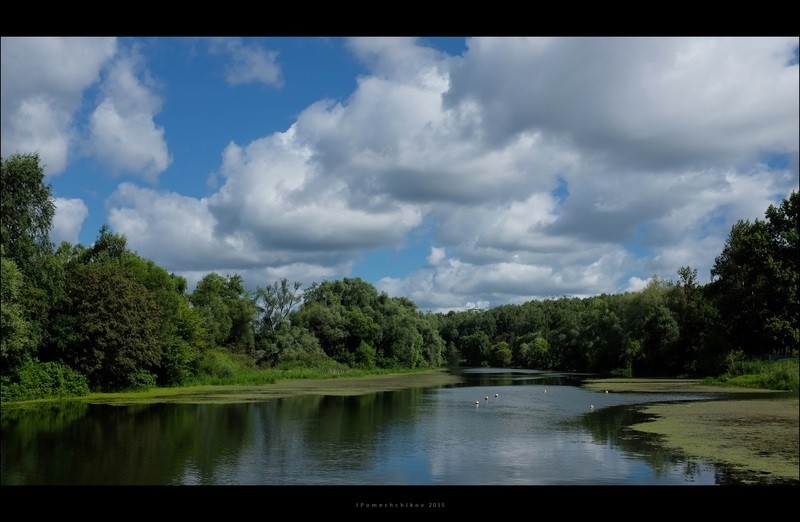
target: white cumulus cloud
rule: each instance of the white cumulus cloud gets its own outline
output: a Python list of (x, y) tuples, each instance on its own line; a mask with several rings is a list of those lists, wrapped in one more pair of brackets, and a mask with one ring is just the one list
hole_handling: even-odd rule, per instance
[(164, 128), (157, 125), (154, 120), (162, 105), (162, 100), (155, 92), (154, 82), (150, 79), (143, 65), (141, 56), (134, 52), (119, 57), (111, 66), (101, 85), (102, 99), (91, 115), (89, 124), (90, 130), (88, 148), (93, 156), (112, 169), (112, 174), (127, 173), (140, 176), (153, 182), (170, 164), (172, 160), (164, 135)]
[(63, 240), (73, 243), (78, 243), (78, 236), (84, 221), (88, 215), (88, 208), (84, 201), (78, 198), (54, 198), (55, 210), (52, 223), (52, 228), (50, 232), (50, 240), (58, 246)]
[(429, 256), (427, 257), (427, 261), (429, 265), (434, 266), (438, 265), (446, 256), (445, 252), (445, 248), (438, 248), (432, 246)]
[[(352, 40), (348, 47), (369, 68), (345, 101), (320, 100), (303, 110), (288, 129), (243, 144), (229, 143), (215, 176), (221, 188), (203, 200), (122, 185), (109, 205), (114, 228), (131, 231), (130, 245), (176, 269), (191, 271), (224, 267), (261, 277), (297, 274), (313, 277), (346, 276), (354, 259), (371, 249), (400, 244), (418, 226), (430, 227), (434, 237), (427, 265), (403, 278), (386, 276), (377, 285), (393, 295), (408, 295), (424, 308), (440, 310), (564, 295), (584, 295), (637, 289), (653, 274), (672, 278), (682, 264), (697, 266), (702, 281), (736, 219), (761, 217), (768, 204), (786, 196), (798, 183), (798, 66), (790, 63), (798, 38), (556, 38), (552, 39), (470, 38), (467, 51), (456, 57), (423, 46), (415, 39), (365, 39)], [(767, 167), (772, 156), (785, 157), (788, 168)]]
[(72, 149), (78, 140), (78, 134), (74, 126), (74, 118), (86, 89), (98, 81), (101, 69), (117, 52), (116, 38), (63, 38), (3, 37), (0, 42), (1, 108), (0, 148), (4, 157), (14, 153), (39, 153), (48, 176), (57, 175), (64, 171), (72, 155)]

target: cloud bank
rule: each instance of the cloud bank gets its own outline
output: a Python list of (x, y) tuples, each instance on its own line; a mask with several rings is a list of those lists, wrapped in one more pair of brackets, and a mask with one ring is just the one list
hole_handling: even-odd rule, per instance
[[(410, 234), (423, 229), (433, 231), (419, 269), (402, 277), (386, 276), (376, 286), (394, 295), (408, 295), (424, 308), (440, 310), (493, 305), (530, 299), (640, 289), (652, 274), (674, 278), (678, 267), (692, 264), (704, 281), (732, 225), (737, 219), (762, 217), (766, 207), (798, 187), (798, 38), (469, 38), (465, 53), (455, 57), (408, 38), (362, 38), (346, 44), (365, 69), (347, 100), (319, 100), (302, 110), (288, 128), (244, 143), (229, 142), (214, 174), (220, 186), (201, 199), (124, 182), (107, 201), (109, 223), (128, 236), (131, 247), (194, 280), (211, 270), (243, 273), (252, 285), (283, 276), (307, 282), (350, 274), (356, 260), (378, 249), (403, 244)], [(133, 57), (119, 55), (102, 76), (95, 137), (117, 136), (101, 148), (112, 152), (106, 163), (152, 180), (171, 163), (162, 128), (153, 122), (162, 102)], [(230, 85), (257, 82), (279, 88), (284, 84), (275, 54), (256, 44), (235, 39), (215, 41), (210, 47), (229, 59), (226, 79)], [(97, 80), (97, 71), (85, 74), (78, 86)]]

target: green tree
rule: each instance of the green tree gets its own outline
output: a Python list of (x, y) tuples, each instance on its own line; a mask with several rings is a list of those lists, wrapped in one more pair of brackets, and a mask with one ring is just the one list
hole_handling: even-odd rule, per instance
[(438, 331), (438, 319), (433, 316), (427, 317), (421, 313), (413, 302), (406, 298), (398, 297), (391, 298), (385, 293), (378, 293), (374, 286), (358, 278), (311, 284), (304, 294), (304, 304), (299, 310), (291, 315), (291, 324), (308, 329), (316, 336), (326, 354), (338, 361), (353, 366), (369, 366), (373, 357), (376, 365), (382, 367), (400, 366), (411, 367), (422, 365), (441, 365), (444, 345)]
[(484, 331), (477, 331), (461, 338), (460, 350), (469, 366), (475, 366), (488, 365), (491, 345), (489, 337)]
[(575, 371), (585, 371), (588, 367), (587, 352), (582, 345), (581, 324), (584, 305), (580, 299), (574, 298), (565, 298), (547, 302), (547, 308), (548, 325), (546, 337), (550, 350), (552, 367)]
[(56, 352), (62, 360), (88, 377), (91, 384), (102, 389), (115, 389), (155, 384), (155, 374), (160, 364), (164, 347), (160, 333), (163, 323), (162, 311), (152, 293), (136, 280), (128, 269), (115, 263), (106, 262), (85, 264), (76, 268), (67, 281), (67, 296), (55, 325), (60, 335), (54, 336)]
[(319, 341), (309, 330), (283, 321), (270, 338), (264, 340), (257, 354), (258, 363), (274, 365), (297, 364), (308, 366), (314, 366), (324, 362), (328, 358), (320, 346)]
[(29, 321), (25, 319), (20, 301), (20, 292), (23, 285), (23, 275), (17, 268), (13, 260), (0, 256), (0, 365), (0, 374), (6, 374), (13, 368), (19, 365), (26, 359), (31, 357), (37, 344), (34, 331)]
[(256, 305), (261, 316), (261, 330), (265, 335), (275, 331), (287, 318), (294, 307), (302, 301), (303, 297), (300, 282), (295, 282), (290, 286), (287, 279), (283, 278), (278, 283), (277, 281), (263, 288), (257, 287), (255, 293), (255, 297)]
[(512, 352), (508, 344), (504, 341), (497, 342), (491, 347), (490, 360), (490, 364), (495, 367), (507, 367), (511, 366), (512, 360)]
[(518, 361), (522, 367), (540, 369), (550, 369), (550, 346), (546, 339), (538, 334), (529, 334), (522, 338), (518, 351)]
[[(121, 254), (113, 254), (107, 257), (100, 256), (115, 264), (114, 258), (118, 258), (134, 279), (149, 291), (158, 306), (162, 320), (159, 335), (164, 349), (160, 364), (155, 371), (159, 384), (177, 384), (185, 381), (196, 373), (199, 356), (199, 348), (203, 347), (206, 335), (202, 327), (202, 317), (199, 311), (191, 307), (184, 291), (187, 285), (185, 278), (169, 273), (152, 261), (141, 257), (135, 253), (123, 250)], [(120, 244), (124, 245), (126, 239), (122, 236), (108, 241), (112, 252), (118, 249)]]
[(123, 264), (127, 251), (127, 238), (121, 234), (116, 234), (112, 232), (108, 225), (104, 224), (101, 228), (95, 241), (89, 249), (83, 249), (81, 253), (81, 261), (86, 262), (113, 261)]
[(416, 329), (422, 335), (422, 354), (423, 358), (427, 364), (432, 367), (440, 367), (444, 362), (445, 343), (439, 334), (436, 316), (432, 314), (424, 314), (417, 313)]
[(711, 272), (714, 299), (729, 333), (733, 348), (739, 348), (749, 355), (764, 356), (770, 353), (796, 353), (800, 335), (797, 288), (798, 284), (798, 209), (800, 198), (797, 192), (793, 192), (779, 207), (770, 206), (766, 213), (767, 221), (740, 220), (733, 226), (722, 252), (716, 259)]
[(234, 352), (253, 353), (255, 348), (254, 328), (253, 323), (256, 317), (257, 309), (250, 294), (244, 289), (242, 278), (237, 274), (225, 277), (213, 272), (206, 275), (198, 284), (189, 299), (192, 305), (198, 309), (203, 319), (203, 328), (208, 334), (210, 343), (225, 347)]
[[(15, 154), (5, 159), (0, 159), (0, 243), (5, 258), (13, 261), (23, 276), (22, 284), (18, 286), (16, 301), (19, 305), (18, 311), (28, 324), (30, 333), (36, 345), (44, 338), (52, 304), (59, 299), (63, 291), (64, 271), (59, 259), (54, 256), (49, 235), (55, 208), (51, 195), (51, 186), (45, 183), (44, 172), (37, 154)], [(29, 346), (31, 354), (37, 352), (38, 346)]]
[(318, 340), (321, 347), (328, 356), (341, 362), (346, 362), (348, 357), (345, 342), (348, 334), (344, 327), (344, 322), (342, 315), (344, 309), (339, 303), (327, 305), (323, 302), (307, 300), (304, 304), (292, 317), (292, 325), (301, 327), (312, 333)]
[(400, 301), (394, 301), (395, 305), (395, 311), (384, 316), (382, 342), (381, 341), (382, 354), (384, 361), (383, 365), (388, 366), (398, 365), (408, 367), (417, 367), (423, 362), (422, 351), (423, 337), (416, 327), (416, 318), (413, 312)]
[(24, 275), (32, 278), (36, 283), (41, 277), (36, 262), (53, 250), (49, 235), (55, 208), (51, 195), (51, 186), (44, 182), (44, 172), (37, 154), (15, 154), (6, 159), (0, 159), (0, 239), (6, 256), (13, 261)]

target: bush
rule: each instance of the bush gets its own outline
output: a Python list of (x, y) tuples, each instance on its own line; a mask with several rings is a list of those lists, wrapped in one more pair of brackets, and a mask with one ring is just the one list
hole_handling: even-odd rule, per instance
[(771, 389), (795, 391), (800, 389), (800, 379), (798, 361), (789, 359), (770, 363), (766, 378), (764, 381), (766, 387)]
[(157, 378), (155, 374), (142, 369), (139, 369), (129, 377), (130, 381), (130, 389), (139, 389), (143, 388), (146, 389), (155, 387), (157, 382)]
[(52, 397), (80, 396), (89, 393), (88, 381), (84, 375), (59, 362), (48, 362), (42, 363), (36, 360), (28, 360), (18, 367), (13, 375), (3, 376), (0, 388), (2, 401), (10, 401), (27, 400)]
[(355, 360), (357, 368), (370, 369), (375, 367), (376, 352), (374, 348), (362, 340), (355, 353)]
[(209, 349), (202, 355), (199, 365), (199, 373), (213, 377), (224, 378), (230, 378), (246, 368), (255, 368), (255, 363), (251, 358), (241, 354), (233, 354), (221, 349)]
[(171, 337), (167, 343), (164, 350), (158, 377), (159, 383), (164, 385), (183, 384), (196, 374), (198, 365), (198, 358), (197, 351), (193, 348), (185, 341), (177, 337)]
[(773, 362), (759, 360), (742, 360), (728, 361), (728, 372), (717, 379), (726, 385), (794, 391), (799, 390), (798, 359), (786, 359)]
[(619, 377), (628, 378), (632, 378), (633, 376), (632, 366), (630, 364), (623, 368), (619, 368), (615, 369), (610, 372), (612, 376)]

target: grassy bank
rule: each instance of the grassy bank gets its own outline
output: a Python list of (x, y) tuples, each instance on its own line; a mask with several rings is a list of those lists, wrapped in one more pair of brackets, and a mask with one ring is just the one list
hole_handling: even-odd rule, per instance
[(733, 361), (725, 374), (715, 378), (707, 378), (703, 380), (703, 384), (755, 388), (763, 388), (776, 390), (797, 391), (800, 387), (800, 369), (797, 358), (770, 362), (761, 360)]
[(152, 389), (110, 393), (95, 393), (67, 399), (42, 399), (27, 401), (3, 403), (3, 407), (26, 407), (63, 401), (71, 401), (95, 404), (125, 405), (163, 403), (224, 403), (249, 402), (301, 395), (356, 395), (407, 388), (441, 386), (459, 382), (459, 378), (443, 370), (388, 370), (384, 369), (368, 370), (349, 369), (333, 375), (327, 374), (318, 369), (307, 369), (283, 370), (271, 369), (259, 371), (257, 375), (242, 375), (232, 376), (233, 384), (194, 384), (190, 386)]
[(680, 393), (746, 393), (750, 394), (757, 393), (770, 393), (770, 390), (764, 389), (743, 388), (712, 383), (699, 379), (671, 379), (649, 378), (604, 378), (600, 379), (588, 379), (582, 384), (586, 388), (596, 391), (650, 393), (669, 393), (673, 392)]

